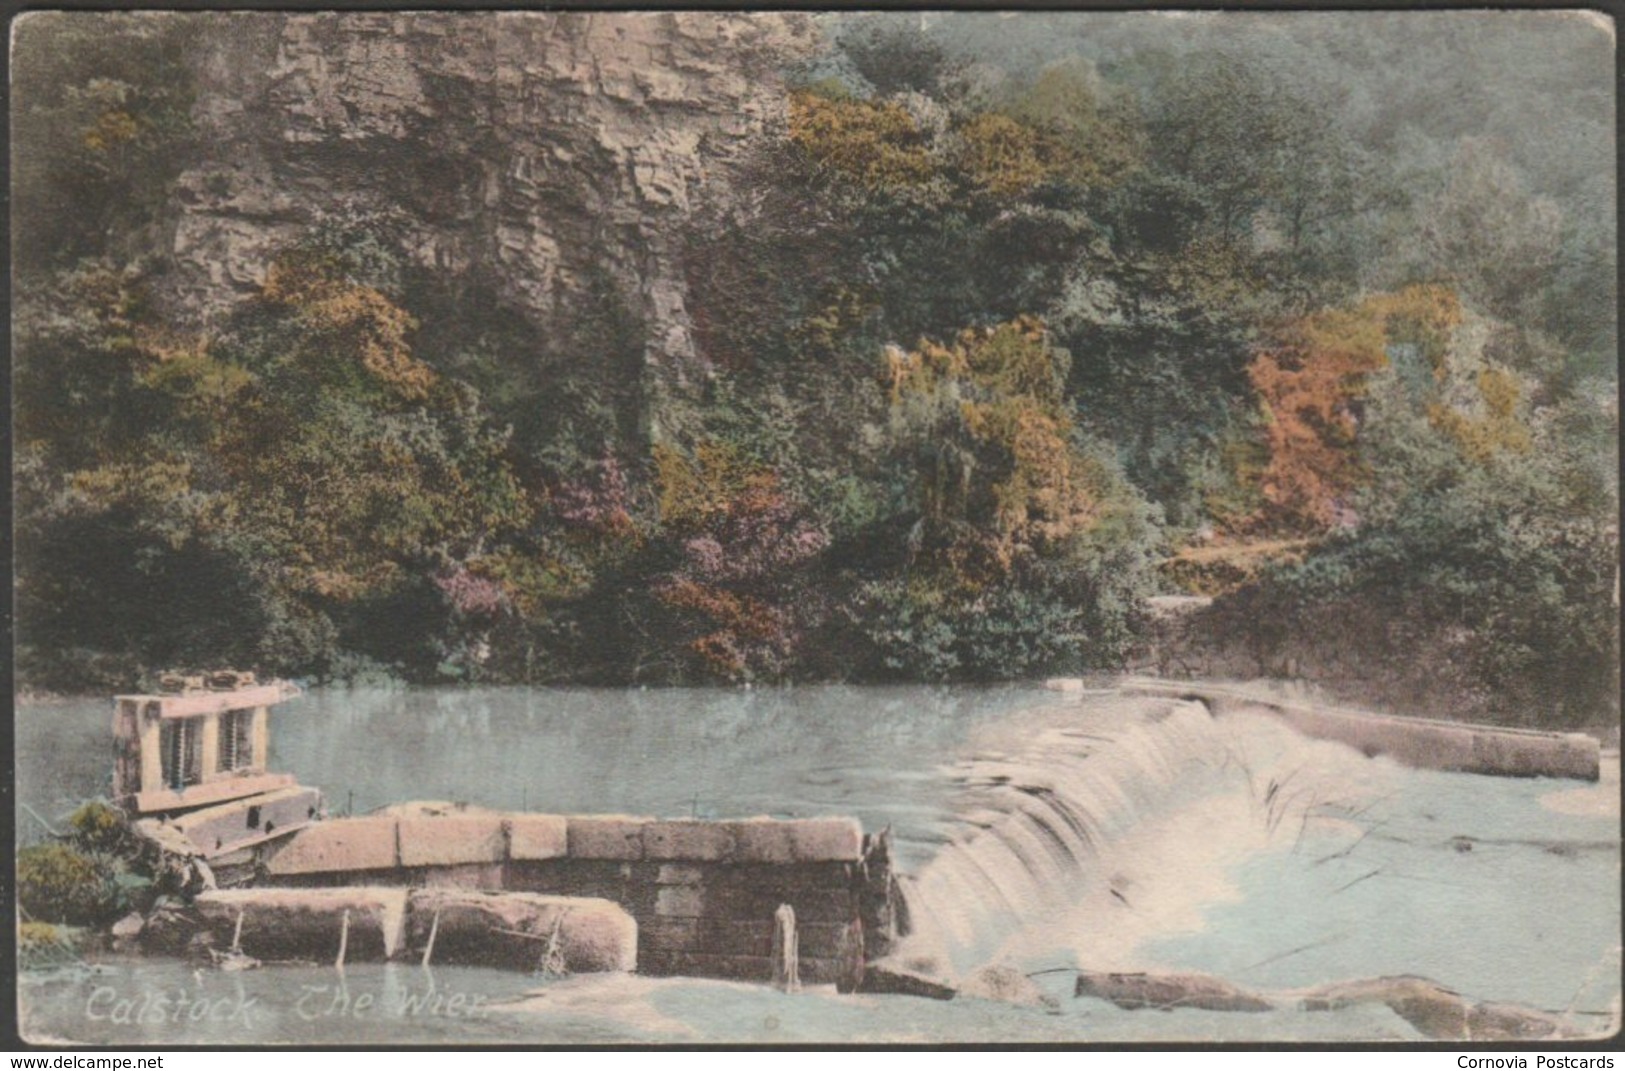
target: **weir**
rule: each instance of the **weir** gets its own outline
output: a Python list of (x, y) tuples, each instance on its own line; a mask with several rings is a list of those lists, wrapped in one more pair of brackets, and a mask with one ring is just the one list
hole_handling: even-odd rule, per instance
[[(192, 921), (151, 928), (152, 946), (179, 950), (200, 931), (260, 959), (384, 959), (596, 970), (707, 977), (949, 996), (977, 973), (1054, 949), (1086, 948), (1095, 966), (1114, 970), (1113, 952), (1208, 894), (1201, 876), (1303, 832), (1330, 807), (1353, 811), (1370, 748), (1332, 731), (1303, 735), (1303, 723), (1247, 697), (1193, 693), (1189, 686), (1135, 680), (1122, 689), (1024, 710), (976, 730), (964, 758), (944, 772), (956, 788), (956, 820), (946, 841), (911, 877), (894, 873), (890, 837), (865, 833), (852, 817), (712, 820), (498, 811), (450, 803), (399, 804), (365, 816), (314, 820), (281, 835), (243, 845), (182, 813), (137, 823), (167, 853), (205, 861), (221, 889), (196, 896)], [(1376, 718), (1385, 741), (1427, 739), (1438, 724), (1422, 722), (1413, 734)], [(1148, 844), (1173, 860), (1160, 881), (1144, 878)], [(194, 839), (204, 831), (229, 845), (225, 851)], [(1353, 749), (1310, 740), (1311, 734), (1351, 744)], [(1581, 742), (1562, 739), (1563, 746), (1585, 758)], [(1562, 767), (1584, 778), (1584, 761)]]
[(1130, 679), (1122, 683), (1124, 693), (1162, 697), (1175, 696), (1201, 699), (1217, 715), (1259, 711), (1282, 720), (1307, 737), (1349, 744), (1367, 757), (1388, 756), (1408, 766), (1497, 776), (1556, 777), (1596, 781), (1600, 776), (1601, 742), (1588, 734), (1478, 725), (1424, 718), (1395, 716), (1261, 696), (1246, 689), (1208, 683), (1189, 685), (1153, 679)]
[(1110, 881), (1104, 872), (1113, 846), (1145, 815), (1189, 794), (1192, 771), (1207, 767), (1226, 752), (1226, 741), (1207, 708), (1198, 702), (1143, 702), (1124, 708), (1118, 726), (1100, 725), (1088, 731), (1059, 725), (1038, 731), (1015, 752), (985, 755), (966, 761), (958, 771), (965, 807), (963, 828), (915, 878), (902, 882), (901, 889), (912, 931), (898, 953), (914, 970), (953, 977), (994, 957), (1002, 947), (1031, 926), (1050, 924), (1081, 898), (1087, 884)]

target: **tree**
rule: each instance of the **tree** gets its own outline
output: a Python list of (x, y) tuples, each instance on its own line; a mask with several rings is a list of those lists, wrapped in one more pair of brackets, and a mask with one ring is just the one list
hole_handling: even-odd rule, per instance
[(1121, 181), (1142, 164), (1145, 150), (1140, 116), (1130, 97), (1107, 87), (1091, 64), (1077, 57), (1044, 66), (1032, 83), (1016, 95), (1008, 107), (1012, 117), (1050, 137), (1059, 148), (1060, 170), (1067, 180), (1083, 186), (1111, 186)]
[(1421, 207), (1421, 229), (1436, 272), (1455, 281), (1465, 295), (1493, 313), (1509, 319), (1527, 321), (1524, 305), (1544, 293), (1554, 268), (1561, 241), (1562, 212), (1550, 198), (1532, 196), (1502, 147), (1486, 139), (1463, 137), (1449, 168), (1447, 185)]
[(1357, 444), (1362, 399), (1372, 376), (1389, 367), (1391, 346), (1402, 343), (1417, 347), (1422, 360), (1441, 369), (1450, 331), (1460, 322), (1461, 308), (1452, 290), (1436, 286), (1417, 286), (1392, 295), (1373, 295), (1352, 308), (1322, 310), (1287, 324), (1255, 358), (1247, 370), (1264, 412), (1264, 432), (1269, 458), (1259, 477), (1268, 512), (1257, 521), (1267, 527), (1299, 532), (1320, 532), (1347, 522), (1350, 494), (1366, 472)]
[(1053, 348), (1041, 322), (1027, 316), (994, 327), (964, 330), (948, 345), (923, 339), (913, 351), (889, 348), (886, 373), (893, 399), (892, 439), (898, 464), (914, 481), (912, 504), (892, 528), (906, 527), (906, 556), (891, 570), (860, 585), (854, 596), (857, 622), (884, 670), (933, 677), (998, 677), (1087, 664), (1108, 664), (1121, 655), (1132, 631), (1156, 536), (1151, 512), (1108, 463), (1081, 443), (1064, 396), (1066, 356)]
[[(471, 390), (441, 378), (410, 351), (411, 318), (379, 290), (353, 280), (342, 260), (297, 250), (271, 266), (261, 292), (218, 338), (176, 331), (147, 311), (120, 301), (89, 334), (143, 413), (83, 455), (31, 504), (29, 597), (57, 603), (35, 609), (49, 630), (75, 637), (68, 646), (125, 645), (144, 659), (193, 661), (214, 653), (274, 669), (323, 672), (343, 647), (383, 649), (420, 663), (448, 612), (468, 613), (466, 574), (479, 576), (488, 550), (525, 529), (534, 507), (510, 464), (506, 435), (488, 424)], [(112, 575), (123, 578), (95, 593), (70, 572), (77, 560), (52, 544), (63, 537), (80, 550), (95, 549)], [(380, 604), (406, 598), (413, 612), (385, 615), (386, 628), (359, 627)], [(177, 602), (192, 608), (143, 632), (128, 629)], [(95, 623), (128, 615), (117, 636)], [(436, 598), (432, 579), (448, 581)]]
[(12, 46), (13, 136), (20, 147), (11, 176), (16, 207), (14, 248), (18, 273), (70, 267), (82, 258), (125, 254), (124, 240), (160, 210), (171, 181), (185, 164), (192, 137), (190, 111), (195, 91), (190, 55), (199, 17), (144, 13), (34, 12), (17, 21)]
[(885, 96), (905, 92), (915, 92), (939, 98), (952, 92), (964, 73), (965, 65), (923, 31), (918, 17), (912, 15), (869, 13), (852, 18), (835, 34), (834, 45), (877, 95)]

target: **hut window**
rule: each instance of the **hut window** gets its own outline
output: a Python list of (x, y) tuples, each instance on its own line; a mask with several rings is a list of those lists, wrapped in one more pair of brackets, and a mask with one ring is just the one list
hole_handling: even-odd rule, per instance
[(161, 729), (162, 770), (165, 784), (176, 791), (201, 782), (201, 718), (178, 718), (165, 720)]
[(252, 710), (233, 710), (220, 715), (219, 728), (219, 750), (217, 768), (222, 771), (231, 771), (247, 768), (253, 765), (251, 720)]

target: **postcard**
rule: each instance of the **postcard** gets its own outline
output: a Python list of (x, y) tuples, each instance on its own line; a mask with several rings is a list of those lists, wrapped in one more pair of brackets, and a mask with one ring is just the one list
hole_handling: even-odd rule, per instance
[(1591, 1042), (1621, 1023), (1618, 405), (1614, 22), (1592, 11), (564, 11), (28, 12), (11, 23), (17, 1030), (29, 1046), (1037, 1044)]

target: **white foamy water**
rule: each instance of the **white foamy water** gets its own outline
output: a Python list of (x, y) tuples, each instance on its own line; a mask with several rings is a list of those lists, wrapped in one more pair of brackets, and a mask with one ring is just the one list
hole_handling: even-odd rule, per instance
[(1306, 740), (1271, 718), (1244, 714), (1216, 720), (1202, 703), (1120, 698), (1087, 706), (1061, 706), (1010, 719), (979, 734), (980, 753), (956, 765), (962, 825), (941, 852), (904, 888), (913, 930), (895, 957), (909, 968), (954, 977), (993, 963), (1034, 971), (1067, 966), (1121, 970), (1155, 965), (1142, 949), (1147, 940), (1202, 930), (1207, 907), (1238, 897), (1231, 873), (1256, 854), (1295, 848), (1309, 832), (1357, 837), (1361, 828), (1347, 819), (1392, 789), (1393, 769), (1341, 746)]

